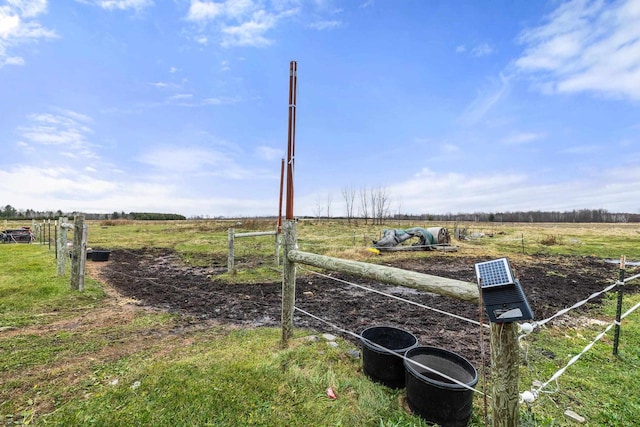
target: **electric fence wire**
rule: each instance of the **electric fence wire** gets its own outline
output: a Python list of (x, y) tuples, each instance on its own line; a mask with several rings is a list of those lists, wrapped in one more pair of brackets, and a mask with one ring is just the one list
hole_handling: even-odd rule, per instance
[[(597, 341), (603, 338), (605, 334), (615, 326), (620, 324), (621, 322), (613, 321), (600, 333), (588, 344), (584, 348), (580, 353), (572, 357), (565, 366), (556, 371), (548, 380), (536, 388), (532, 388), (528, 395), (527, 392), (521, 394), (520, 400), (530, 403), (534, 401), (544, 389), (546, 387), (552, 382), (557, 380), (561, 375), (583, 355), (593, 347)], [(621, 320), (623, 319), (640, 307), (640, 302), (621, 315)]]
[(561, 310), (549, 317), (543, 320), (533, 322), (529, 324), (531, 326), (527, 330), (523, 329), (524, 333), (518, 337), (519, 340), (528, 335), (536, 328), (540, 327), (554, 319), (567, 313), (572, 310), (577, 308), (583, 305), (589, 301), (607, 292), (624, 283), (622, 282), (616, 282), (602, 290), (594, 293), (585, 299), (578, 302), (569, 307), (565, 308)]
[(482, 391), (476, 389), (458, 380), (432, 368), (428, 367), (393, 350), (389, 349), (362, 336), (352, 331), (347, 330), (336, 325), (326, 320), (312, 314), (298, 307), (294, 307), (294, 310), (298, 311), (306, 315), (327, 325), (336, 330), (362, 341), (366, 342), (373, 347), (383, 352), (391, 354), (402, 359), (406, 362), (439, 376), (449, 381), (474, 392), (484, 395)]
[(351, 282), (325, 274), (308, 269), (302, 268), (304, 270), (316, 275), (339, 282), (367, 291), (379, 294), (386, 297), (410, 304), (448, 316), (479, 326), (490, 328), (489, 325), (482, 324), (478, 321), (461, 316), (419, 303), (371, 288)]

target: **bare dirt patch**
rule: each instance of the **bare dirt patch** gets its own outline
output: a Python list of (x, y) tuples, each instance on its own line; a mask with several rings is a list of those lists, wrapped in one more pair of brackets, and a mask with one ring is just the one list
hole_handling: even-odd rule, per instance
[[(194, 322), (213, 322), (244, 327), (279, 326), (281, 311), (281, 283), (241, 284), (231, 285), (215, 279), (220, 269), (188, 266), (181, 262), (176, 254), (167, 249), (147, 249), (140, 250), (114, 250), (109, 261), (100, 267), (99, 276), (123, 297), (134, 300), (146, 307), (184, 314)], [(420, 344), (442, 347), (460, 354), (476, 363), (480, 360), (478, 326), (422, 308), (359, 289), (352, 286), (299, 269), (296, 287), (296, 306), (342, 328), (358, 333), (367, 327), (375, 325), (392, 325), (408, 330), (418, 337)], [(593, 257), (561, 257), (535, 256), (512, 261), (512, 265), (521, 280), (525, 292), (537, 319), (544, 319), (561, 309), (583, 299), (616, 281), (618, 267)], [(333, 272), (332, 277), (366, 286), (470, 319), (479, 320), (479, 309), (477, 305), (411, 289), (378, 283)], [(475, 282), (474, 264), (488, 259), (477, 257), (452, 256), (445, 254), (436, 254), (428, 258), (399, 260), (387, 264), (399, 268), (471, 282)], [(325, 324), (296, 311), (294, 321), (296, 327), (306, 327), (323, 331), (336, 332)], [(600, 297), (578, 311), (583, 312), (601, 301)], [(637, 288), (629, 286), (629, 292)]]

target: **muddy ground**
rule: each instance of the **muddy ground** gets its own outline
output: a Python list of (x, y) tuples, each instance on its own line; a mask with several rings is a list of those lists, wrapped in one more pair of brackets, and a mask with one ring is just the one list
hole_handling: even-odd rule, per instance
[[(281, 283), (245, 284), (228, 285), (216, 279), (216, 275), (225, 272), (224, 268), (193, 267), (182, 263), (177, 255), (166, 249), (145, 249), (141, 250), (114, 250), (109, 261), (100, 266), (100, 277), (124, 296), (136, 300), (140, 305), (182, 314), (191, 322), (212, 321), (245, 327), (278, 326), (281, 312)], [(367, 327), (377, 325), (391, 325), (410, 331), (418, 338), (420, 344), (442, 347), (462, 355), (477, 364), (480, 360), (479, 341), (479, 327), (470, 323), (354, 287), (348, 284), (299, 269), (296, 287), (296, 306), (344, 329), (359, 333)], [(561, 309), (577, 302), (615, 282), (618, 276), (618, 266), (593, 257), (559, 257), (537, 256), (511, 264), (519, 278), (537, 320), (546, 318)], [(479, 309), (477, 305), (412, 289), (386, 285), (333, 272), (332, 277), (366, 286), (470, 319), (479, 320)], [(488, 259), (446, 254), (436, 254), (428, 258), (402, 260), (387, 264), (404, 269), (466, 281), (475, 282), (474, 264)], [(342, 336), (353, 341), (357, 340), (297, 311), (294, 320), (295, 326), (309, 328)], [(573, 313), (574, 318), (600, 302), (600, 297)], [(630, 286), (628, 291), (636, 291), (636, 287)]]

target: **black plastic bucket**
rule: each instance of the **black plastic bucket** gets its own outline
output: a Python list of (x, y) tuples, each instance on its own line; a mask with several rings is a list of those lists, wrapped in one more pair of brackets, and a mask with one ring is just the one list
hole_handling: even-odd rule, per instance
[(107, 250), (93, 250), (91, 256), (91, 260), (94, 261), (107, 261), (109, 260), (109, 256), (111, 252)]
[(390, 352), (375, 346), (376, 344), (403, 356), (410, 349), (416, 347), (418, 343), (417, 339), (413, 334), (398, 328), (386, 326), (375, 326), (365, 329), (361, 334), (361, 339), (363, 346), (362, 357), (363, 355), (363, 369), (366, 375), (373, 380), (392, 388), (400, 388), (404, 387), (405, 381), (405, 371), (402, 358)]
[(446, 375), (470, 387), (474, 387), (478, 381), (478, 373), (471, 363), (458, 354), (440, 348), (421, 346), (409, 350), (405, 355), (408, 360), (403, 360), (406, 372), (406, 395), (408, 404), (412, 411), (427, 421), (438, 424), (443, 427), (467, 427), (472, 411), (473, 391), (442, 376), (429, 371), (416, 364), (420, 364)]

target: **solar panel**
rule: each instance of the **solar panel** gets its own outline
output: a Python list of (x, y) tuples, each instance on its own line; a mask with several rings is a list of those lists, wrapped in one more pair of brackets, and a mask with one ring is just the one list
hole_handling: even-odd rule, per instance
[(476, 275), (479, 283), (483, 289), (491, 287), (509, 285), (514, 283), (513, 274), (507, 258), (503, 258), (495, 260), (475, 264)]

